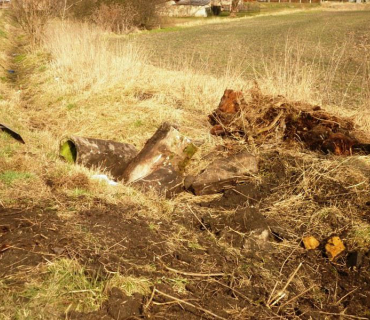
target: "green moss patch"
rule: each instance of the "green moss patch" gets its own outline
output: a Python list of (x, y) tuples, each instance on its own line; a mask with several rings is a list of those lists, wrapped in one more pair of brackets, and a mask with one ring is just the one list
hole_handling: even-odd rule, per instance
[(77, 158), (77, 150), (75, 145), (72, 141), (68, 140), (60, 145), (60, 155), (63, 159), (69, 163), (75, 163)]

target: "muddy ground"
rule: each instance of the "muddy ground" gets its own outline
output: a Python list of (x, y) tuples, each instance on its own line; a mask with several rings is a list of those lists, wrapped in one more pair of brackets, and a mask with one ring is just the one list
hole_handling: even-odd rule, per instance
[[(97, 312), (86, 313), (69, 311), (67, 315), (61, 313), (59, 318), (80, 319), (268, 319), (274, 318), (289, 319), (344, 319), (349, 315), (362, 319), (369, 319), (370, 301), (370, 253), (362, 252), (359, 258), (348, 252), (331, 263), (322, 249), (306, 251), (298, 240), (292, 236), (302, 226), (291, 227), (283, 218), (280, 222), (261, 214), (259, 208), (266, 206), (265, 199), (272, 194), (271, 185), (255, 185), (248, 183), (227, 191), (218, 201), (200, 202), (197, 206), (178, 205), (168, 220), (148, 220), (137, 214), (135, 206), (123, 208), (107, 204), (102, 208), (78, 212), (72, 221), (58, 217), (57, 212), (50, 209), (0, 209), (0, 276), (5, 279), (21, 270), (31, 269), (40, 263), (65, 257), (79, 260), (91, 277), (109, 277), (110, 273), (118, 270), (125, 275), (142, 276), (150, 279), (155, 284), (151, 295), (145, 296), (138, 294), (129, 297), (117, 288), (110, 290), (109, 297)], [(185, 287), (181, 292), (174, 290), (173, 278), (180, 278)], [(85, 235), (96, 240), (94, 247)], [(280, 299), (279, 293), (281, 289), (286, 294)]]

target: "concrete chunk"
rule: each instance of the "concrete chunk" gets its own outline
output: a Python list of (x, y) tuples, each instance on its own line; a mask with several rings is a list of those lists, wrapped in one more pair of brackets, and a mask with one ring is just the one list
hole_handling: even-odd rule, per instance
[(246, 180), (247, 176), (258, 172), (258, 162), (257, 158), (248, 152), (245, 151), (231, 156), (216, 160), (211, 164), (200, 174), (196, 177), (189, 177), (186, 182), (187, 188), (197, 195), (203, 195), (212, 194), (220, 192), (229, 186), (235, 185), (239, 182)]

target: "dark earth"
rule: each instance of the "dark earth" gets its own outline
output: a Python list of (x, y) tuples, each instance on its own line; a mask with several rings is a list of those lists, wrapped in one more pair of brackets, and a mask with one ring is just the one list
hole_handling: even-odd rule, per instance
[[(259, 211), (261, 196), (268, 193), (267, 188), (246, 184), (226, 191), (219, 200), (190, 207), (176, 207), (170, 220), (149, 220), (138, 215), (134, 207), (123, 208), (107, 204), (103, 208), (79, 212), (72, 220), (58, 218), (57, 212), (41, 208), (32, 210), (0, 208), (0, 275), (4, 277), (16, 273), (19, 268), (33, 267), (44, 261), (65, 257), (78, 259), (86, 268), (91, 277), (109, 277), (109, 272), (119, 270), (126, 275), (149, 277), (155, 284), (152, 295), (145, 296), (138, 294), (128, 297), (118, 288), (111, 289), (107, 300), (98, 311), (88, 313), (70, 312), (66, 315), (61, 314), (59, 318), (81, 319), (265, 319), (274, 317), (284, 319), (311, 319), (338, 318), (341, 313), (356, 315), (360, 319), (369, 318), (370, 300), (370, 253), (347, 253), (334, 262), (330, 262), (322, 250), (307, 251), (297, 242), (295, 247), (285, 248), (277, 245), (285, 241), (285, 225), (264, 217)], [(277, 280), (281, 281), (278, 290), (280, 290), (300, 263), (304, 263), (299, 271), (300, 281), (294, 281), (285, 289), (289, 297), (271, 305), (271, 294)], [(178, 276), (185, 280), (185, 292), (175, 292), (168, 279)], [(186, 230), (174, 246), (169, 246), (169, 239), (177, 235), (179, 228)], [(94, 251), (83, 235), (88, 234), (99, 240)], [(236, 208), (235, 213), (226, 210), (231, 208)], [(193, 245), (195, 235), (198, 245)], [(144, 266), (155, 266), (150, 270)], [(304, 290), (313, 287), (304, 294)]]

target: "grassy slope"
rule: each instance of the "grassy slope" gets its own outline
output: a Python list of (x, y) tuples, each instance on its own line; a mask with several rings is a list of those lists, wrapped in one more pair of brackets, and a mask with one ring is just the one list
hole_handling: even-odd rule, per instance
[[(225, 87), (246, 87), (250, 84), (237, 77), (204, 76), (191, 71), (199, 59), (190, 60), (187, 65), (180, 67), (166, 61), (167, 67), (181, 71), (169, 71), (147, 65), (143, 47), (115, 47), (112, 56), (101, 35), (76, 26), (63, 30), (59, 24), (49, 36), (46, 48), (39, 51), (17, 46), (23, 39), (12, 35), (13, 43), (0, 38), (1, 44), (8, 54), (4, 58), (20, 75), (19, 79), (12, 79), (2, 70), (1, 91), (7, 94), (1, 103), (0, 117), (21, 132), (27, 142), (25, 147), (0, 134), (0, 205), (9, 208), (23, 208), (29, 210), (53, 210), (57, 216), (67, 223), (71, 233), (83, 237), (82, 250), (94, 250), (101, 254), (100, 240), (88, 233), (74, 229), (75, 218), (80, 211), (92, 208), (131, 207), (143, 219), (153, 219), (165, 228), (174, 224), (174, 230), (168, 243), (185, 241), (196, 242), (200, 233), (192, 233), (172, 221), (175, 210), (187, 210), (183, 203), (199, 201), (188, 195), (174, 201), (165, 201), (124, 186), (114, 188), (93, 181), (89, 177), (95, 172), (63, 163), (58, 158), (58, 142), (64, 135), (77, 134), (130, 142), (140, 147), (163, 120), (178, 121), (183, 132), (193, 138), (204, 138), (205, 142), (190, 169), (196, 172), (205, 164), (199, 160), (215, 146), (224, 142), (209, 136), (207, 113), (216, 107)], [(33, 269), (18, 269), (18, 273), (0, 282), (0, 311), (3, 318), (10, 319), (16, 314), (19, 319), (56, 318), (69, 307), (84, 310), (96, 309), (106, 296), (106, 289), (113, 285), (106, 278), (96, 283), (85, 275), (84, 268), (75, 261), (63, 259), (54, 263), (44, 263)], [(354, 157), (352, 168), (339, 158), (323, 160), (315, 155), (294, 153), (285, 164), (298, 178), (296, 183), (281, 194), (276, 193), (264, 205), (263, 214), (280, 220), (283, 211), (294, 235), (293, 240), (284, 242), (280, 249), (282, 262), (296, 248), (302, 233), (295, 225), (297, 220), (306, 227), (305, 232), (316, 232), (323, 238), (331, 228), (320, 220), (326, 217), (319, 204), (312, 201), (312, 196), (318, 193), (327, 194), (334, 182), (354, 190), (354, 200), (362, 203), (366, 200), (356, 195), (368, 192), (365, 174), (355, 167), (360, 162), (365, 169), (369, 166), (366, 157)], [(233, 36), (236, 29), (238, 38), (230, 38), (238, 45), (236, 55), (245, 53), (243, 46), (257, 43), (255, 50), (265, 46), (267, 51), (275, 46), (276, 30), (286, 30), (292, 24), (300, 25), (302, 18), (315, 20), (317, 28), (321, 30), (323, 21), (330, 21), (330, 15), (340, 17), (349, 13), (300, 13), (289, 16), (264, 17), (225, 24), (193, 27), (174, 32), (142, 35), (137, 39), (155, 50), (155, 54), (172, 56), (167, 50), (181, 51), (185, 47), (191, 53), (195, 50), (214, 50), (215, 55), (204, 61), (200, 71), (207, 72), (214, 64), (212, 59), (218, 59), (225, 65), (233, 46), (227, 45), (224, 51), (215, 49), (224, 45), (222, 38), (216, 47), (210, 39), (215, 30)], [(369, 246), (368, 225), (357, 218), (355, 208), (352, 217), (344, 215), (351, 207), (351, 202), (346, 200), (328, 204), (329, 210), (340, 210), (339, 216), (351, 227), (349, 234), (364, 230), (365, 235), (347, 237), (351, 249), (360, 247), (365, 249)], [(152, 278), (144, 289), (136, 285), (140, 278), (127, 278), (118, 274), (116, 282), (146, 293)], [(281, 274), (275, 273), (274, 277), (263, 269), (264, 277), (260, 282), (271, 291), (275, 282), (281, 279)], [(350, 13), (360, 19), (351, 22), (363, 24), (364, 13)], [(295, 157), (303, 157), (303, 165), (293, 166)], [(229, 248), (240, 260), (245, 258), (233, 248)], [(342, 32), (336, 31), (331, 37), (343, 38)], [(52, 181), (56, 188), (50, 189), (47, 181)], [(0, 30), (6, 30), (1, 19)], [(349, 171), (355, 174), (347, 181)], [(313, 185), (312, 181), (319, 181), (320, 185)], [(12, 53), (22, 54), (13, 58)], [(247, 28), (235, 28), (246, 24)], [(283, 31), (280, 39), (286, 39)], [(255, 33), (262, 26), (261, 33)], [(263, 34), (269, 40), (263, 41)], [(25, 285), (18, 283), (21, 278)], [(318, 36), (312, 32), (311, 38)], [(257, 266), (256, 273), (262, 271)], [(250, 28), (249, 23), (256, 27)]]
[[(361, 88), (362, 73), (357, 74), (358, 69), (361, 68), (368, 54), (368, 47), (370, 28), (369, 19), (370, 15), (369, 11), (340, 12), (336, 11), (307, 11), (274, 16), (263, 16), (238, 20), (227, 24), (222, 23), (181, 29), (176, 31), (165, 33), (151, 33), (138, 37), (138, 41), (152, 50), (151, 62), (160, 65), (173, 67), (184, 63), (195, 69), (216, 75), (223, 74), (230, 64), (241, 72), (245, 72), (245, 77), (250, 78), (254, 69), (261, 72), (264, 63), (283, 63), (287, 43), (301, 51), (301, 58), (308, 62), (315, 60), (314, 64), (318, 70), (333, 72), (332, 66), (338, 61), (341, 65), (336, 75), (335, 82), (331, 89), (336, 93), (345, 91), (349, 82), (356, 77), (350, 89), (354, 102)], [(344, 54), (340, 53), (343, 48)]]

